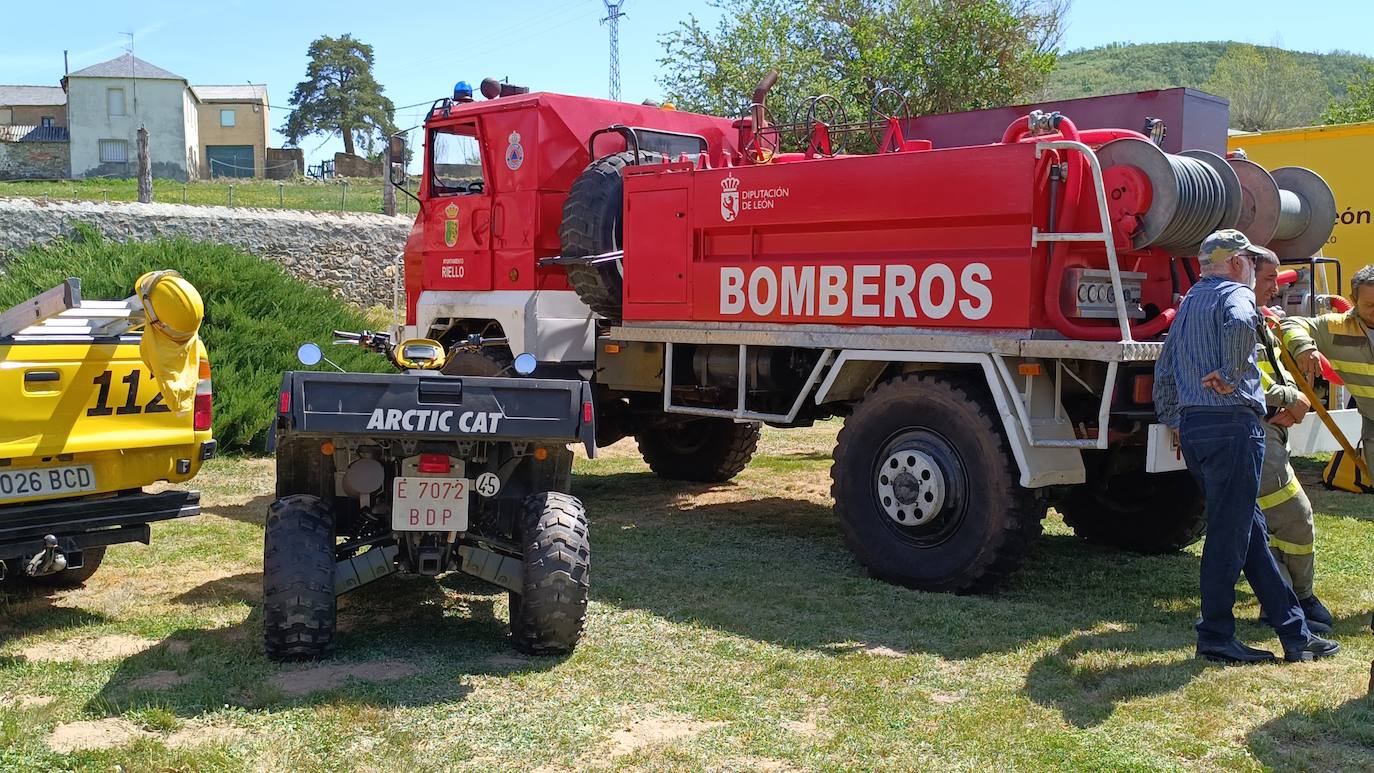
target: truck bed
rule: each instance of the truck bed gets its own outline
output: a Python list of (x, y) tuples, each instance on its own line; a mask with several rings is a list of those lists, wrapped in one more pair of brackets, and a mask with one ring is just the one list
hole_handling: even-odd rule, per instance
[(342, 435), (391, 436), (422, 439), (512, 440), (582, 442), (594, 454), (595, 438), (590, 385), (583, 381), (529, 378), (450, 376), (435, 373), (367, 374), (297, 371), (284, 374), (278, 428), (292, 433), (336, 437)]

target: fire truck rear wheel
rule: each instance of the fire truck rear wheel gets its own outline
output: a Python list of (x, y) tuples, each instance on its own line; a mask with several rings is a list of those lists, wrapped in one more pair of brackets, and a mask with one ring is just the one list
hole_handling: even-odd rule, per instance
[(857, 405), (840, 432), (832, 466), (832, 494), (847, 544), (874, 577), (897, 584), (932, 591), (969, 592), (987, 589), (1018, 569), (1029, 547), (1039, 535), (1046, 509), (1034, 493), (1017, 485), (1017, 467), (1001, 429), (998, 414), (975, 382), (942, 376), (907, 374), (881, 383)]
[(1078, 537), (1090, 542), (1143, 553), (1169, 553), (1178, 551), (1202, 538), (1206, 529), (1205, 502), (1201, 492), (1187, 471), (1155, 474), (1146, 473), (1143, 468), (1120, 471), (1105, 478), (1102, 470), (1089, 467), (1087, 483), (1074, 487), (1056, 508)]
[(276, 500), (271, 504), (265, 526), (263, 578), (263, 624), (266, 655), (273, 660), (301, 660), (322, 658), (333, 650), (336, 621), (335, 574), (335, 529), (333, 512), (326, 501), (312, 495), (293, 495)]
[(700, 418), (645, 428), (635, 435), (641, 455), (653, 472), (665, 479), (696, 482), (719, 483), (730, 480), (747, 466), (755, 451), (760, 437), (760, 426), (756, 423), (736, 423), (730, 419)]
[[(635, 162), (634, 154), (628, 151), (604, 157), (591, 163), (575, 181), (565, 202), (560, 230), (561, 254), (565, 257), (597, 255), (620, 249), (622, 244), (623, 170)], [(593, 265), (567, 265), (566, 272), (569, 282), (578, 295), (592, 310), (612, 323), (620, 323), (622, 310), (623, 276), (619, 260)], [(640, 156), (643, 163), (660, 163), (666, 159), (658, 153), (642, 152)]]
[(525, 499), (521, 538), (523, 546), (523, 592), (509, 594), (510, 618), (513, 646), (524, 654), (555, 655), (570, 652), (579, 640), (584, 628), (589, 592), (590, 550), (586, 512), (580, 500), (566, 493), (543, 492), (531, 495)]
[[(106, 552), (106, 546), (85, 548), (82, 552), (82, 567), (75, 569), (68, 569), (51, 574), (24, 578), (30, 583), (34, 585), (56, 588), (72, 588), (80, 586), (94, 574), (101, 564)], [(22, 576), (22, 568), (17, 575)]]

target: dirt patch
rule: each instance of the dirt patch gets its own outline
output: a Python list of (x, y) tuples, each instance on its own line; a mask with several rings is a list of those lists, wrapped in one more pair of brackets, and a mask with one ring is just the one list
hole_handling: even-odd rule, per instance
[(733, 761), (729, 769), (747, 771), (765, 771), (769, 773), (800, 773), (801, 769), (794, 767), (783, 761), (770, 758), (750, 757)]
[(168, 653), (174, 655), (178, 656), (187, 654), (190, 649), (190, 643), (182, 640), (174, 640), (166, 643), (165, 648)]
[(168, 690), (187, 683), (193, 680), (194, 676), (181, 674), (168, 670), (155, 671), (133, 680), (125, 685), (125, 690), (158, 691)]
[(288, 696), (298, 696), (341, 687), (350, 679), (367, 682), (382, 682), (398, 680), (416, 674), (418, 669), (409, 663), (401, 661), (381, 661), (368, 663), (325, 665), (280, 673), (268, 680), (268, 684)]
[(56, 643), (36, 644), (20, 651), (25, 660), (47, 662), (78, 662), (89, 663), (118, 658), (124, 658), (143, 652), (159, 643), (155, 640), (123, 635), (111, 635), (90, 639), (77, 639)]
[(785, 721), (781, 725), (787, 730), (795, 734), (807, 737), (813, 737), (819, 735), (819, 729), (813, 717), (808, 717), (802, 720)]
[(69, 753), (77, 751), (107, 749), (123, 746), (145, 737), (151, 737), (152, 734), (126, 720), (118, 718), (109, 718), (95, 721), (81, 721), (63, 724), (56, 727), (47, 742), (49, 747), (59, 753)]
[(14, 701), (15, 705), (21, 708), (40, 708), (51, 704), (56, 700), (53, 696), (39, 695), (20, 695)]
[(530, 664), (530, 658), (525, 656), (515, 655), (499, 654), (486, 659), (486, 664), (496, 668), (524, 668)]
[(939, 704), (952, 704), (961, 701), (965, 697), (961, 694), (955, 693), (933, 692), (930, 697), (933, 702)]
[(249, 736), (247, 729), (224, 725), (210, 725), (212, 726), (189, 727), (174, 732), (163, 741), (168, 748), (178, 749), (210, 744), (227, 745), (242, 741)]
[(723, 724), (719, 722), (696, 721), (683, 718), (665, 717), (653, 717), (633, 721), (629, 727), (612, 732), (609, 747), (610, 756), (623, 756), (644, 747), (678, 740), (696, 735), (704, 731)]
[(863, 646), (863, 652), (872, 656), (879, 657), (898, 659), (907, 657), (907, 653), (886, 646), (878, 645)]

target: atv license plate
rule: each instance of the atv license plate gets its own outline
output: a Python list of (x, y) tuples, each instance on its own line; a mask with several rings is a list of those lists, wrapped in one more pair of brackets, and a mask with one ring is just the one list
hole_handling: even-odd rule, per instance
[(97, 489), (92, 465), (73, 465), (35, 469), (0, 470), (0, 501), (5, 501), (89, 492)]
[(468, 526), (469, 490), (472, 481), (465, 478), (398, 476), (393, 482), (392, 517), (394, 531), (411, 531), (434, 532), (466, 531)]

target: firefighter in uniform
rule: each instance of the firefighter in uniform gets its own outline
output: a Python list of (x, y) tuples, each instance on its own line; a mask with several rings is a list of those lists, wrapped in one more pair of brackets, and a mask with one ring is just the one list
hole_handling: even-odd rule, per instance
[(1288, 317), (1281, 322), (1282, 343), (1292, 355), (1300, 370), (1311, 379), (1319, 372), (1318, 352), (1325, 355), (1352, 395), (1362, 418), (1361, 440), (1366, 463), (1374, 470), (1374, 405), (1374, 264), (1356, 271), (1351, 281), (1351, 298), (1355, 305), (1349, 312), (1329, 313), (1314, 318)]
[[(1302, 421), (1311, 406), (1282, 364), (1279, 354), (1279, 340), (1262, 320), (1257, 331), (1259, 341), (1256, 357), (1266, 404), (1265, 449), (1257, 501), (1264, 513), (1268, 529), (1270, 549), (1285, 579), (1293, 589), (1307, 618), (1309, 629), (1315, 633), (1331, 632), (1332, 616), (1313, 591), (1315, 535), (1311, 505), (1289, 462), (1288, 428)], [(1256, 253), (1256, 297), (1264, 304), (1278, 294), (1278, 259), (1270, 254)]]

